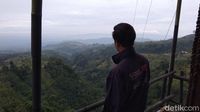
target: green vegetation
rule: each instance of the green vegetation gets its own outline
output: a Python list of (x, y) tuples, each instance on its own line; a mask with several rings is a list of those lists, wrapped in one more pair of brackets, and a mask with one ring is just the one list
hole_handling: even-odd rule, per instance
[[(77, 109), (87, 105), (95, 102), (103, 98), (105, 94), (104, 92), (105, 84), (106, 77), (108, 73), (112, 68), (113, 62), (112, 64), (111, 56), (116, 52), (113, 45), (101, 45), (97, 44), (89, 45), (85, 45), (76, 43), (75, 44), (66, 45), (63, 43), (57, 46), (55, 45), (45, 49), (43, 52), (42, 65), (42, 106), (43, 112), (72, 112)], [(31, 53), (20, 53), (18, 54), (0, 54), (0, 112), (30, 112), (32, 107), (32, 92), (31, 59), (29, 55)], [(150, 62), (151, 72), (151, 79), (152, 79), (163, 74), (168, 68), (170, 56), (170, 39), (165, 41), (153, 42), (140, 43), (136, 43), (136, 50), (144, 55), (148, 58)], [(179, 39), (178, 43), (180, 47), (177, 48), (176, 62), (175, 69), (178, 76), (180, 71), (184, 71), (188, 78), (190, 63), (190, 55), (193, 36), (192, 35)], [(148, 104), (151, 104), (159, 100), (159, 96), (161, 95), (161, 88), (162, 82), (158, 82), (150, 87), (149, 94)], [(172, 92), (178, 95), (179, 91), (179, 81), (174, 80)], [(185, 95), (187, 91), (187, 85), (185, 82)]]
[[(150, 42), (136, 43), (136, 47), (137, 51), (144, 53), (167, 53), (171, 52), (172, 41), (170, 38), (169, 40), (155, 41), (151, 42), (150, 40)], [(188, 35), (178, 39), (177, 46), (177, 52), (185, 51), (190, 52), (191, 52), (192, 45), (194, 38), (194, 34), (190, 34), (192, 35)]]
[[(90, 83), (79, 76), (68, 66), (64, 64), (62, 60), (54, 58), (44, 57), (42, 67), (42, 106), (44, 112), (57, 112), (73, 110), (94, 102), (98, 100), (98, 98), (102, 97), (102, 91)], [(7, 61), (9, 63), (5, 63), (1, 66), (0, 73), (0, 94), (1, 98), (0, 103), (0, 108), (1, 112), (26, 112), (31, 110), (31, 95), (32, 97), (31, 90), (31, 64), (30, 57), (18, 57)]]

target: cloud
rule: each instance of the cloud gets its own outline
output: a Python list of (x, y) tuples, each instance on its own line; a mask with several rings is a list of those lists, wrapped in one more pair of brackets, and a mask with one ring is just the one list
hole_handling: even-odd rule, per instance
[[(81, 34), (96, 33), (109, 34), (112, 30), (113, 26), (120, 22), (127, 22), (133, 24), (134, 13), (136, 0), (55, 0), (43, 0), (43, 33), (46, 35), (50, 34), (57, 35), (66, 35)], [(31, 9), (31, 0), (0, 0), (0, 24), (1, 34), (7, 32), (8, 35), (10, 32), (15, 33), (19, 32), (30, 33)], [(152, 6), (147, 26), (145, 33), (165, 34), (169, 26), (171, 19), (174, 14), (176, 8), (176, 4), (177, 0), (153, 0)], [(181, 16), (180, 27), (180, 35), (184, 35), (190, 33), (195, 29), (195, 25), (197, 16), (198, 4), (198, 0), (183, 0)], [(142, 33), (145, 25), (147, 13), (148, 11), (150, 0), (139, 0), (135, 20), (134, 27), (138, 33)]]
[(13, 20), (15, 21), (11, 20), (3, 20), (5, 21), (0, 21), (0, 24), (1, 28), (22, 28), (22, 27), (26, 28), (30, 26), (31, 22), (30, 20)]
[(140, 30), (136, 33), (143, 34), (143, 32), (146, 34), (154, 34), (157, 35), (155, 34), (159, 35), (162, 34), (157, 30), (148, 30), (142, 31), (144, 30)]

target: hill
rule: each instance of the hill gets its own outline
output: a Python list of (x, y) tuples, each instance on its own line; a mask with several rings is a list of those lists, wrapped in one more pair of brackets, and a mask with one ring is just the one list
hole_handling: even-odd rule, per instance
[[(137, 51), (143, 53), (167, 53), (171, 52), (172, 40), (173, 39), (169, 39), (169, 40), (156, 41), (152, 41), (141, 43), (136, 43), (135, 48), (136, 46)], [(189, 34), (191, 35), (187, 35), (181, 38), (178, 38), (177, 43), (177, 52), (185, 51), (190, 52), (191, 52), (192, 48), (192, 46), (194, 39), (194, 34)]]
[[(43, 50), (42, 63), (42, 107), (44, 112), (72, 112), (76, 109), (82, 107), (86, 105), (94, 102), (102, 98), (104, 94), (105, 82), (107, 75), (111, 69), (113, 65), (111, 58), (112, 55), (116, 53), (113, 45), (91, 44), (89, 45), (78, 42), (66, 42), (59, 44), (46, 46)], [(30, 111), (31, 107), (31, 85), (32, 87), (31, 78), (32, 80), (31, 71), (31, 62), (30, 53), (23, 53), (11, 54), (0, 54), (0, 112), (23, 112)], [(143, 53), (144, 56), (148, 58), (150, 62), (151, 74), (151, 79), (163, 74), (168, 67), (169, 63), (169, 55), (171, 40), (164, 40), (166, 41), (148, 42), (140, 43), (136, 43), (136, 47), (137, 51)], [(176, 73), (178, 73), (182, 70), (187, 74), (189, 73), (190, 53), (186, 54), (178, 53), (175, 64)], [(182, 38), (179, 38), (177, 51), (179, 52), (183, 50), (190, 52), (191, 47), (193, 40), (193, 35), (189, 35)], [(151, 91), (149, 93), (148, 104), (151, 104), (159, 99), (158, 97), (161, 93), (161, 87), (162, 83), (157, 83), (150, 88)], [(179, 86), (177, 81), (174, 81), (173, 90), (174, 94), (178, 94), (178, 88)], [(186, 83), (185, 90), (187, 87)], [(156, 47), (157, 51), (155, 49)]]
[[(77, 75), (68, 65), (64, 64), (62, 60), (55, 58), (43, 57), (42, 66), (42, 106), (43, 112), (69, 112), (86, 105), (95, 102), (98, 98), (102, 97), (102, 93), (100, 89), (94, 85), (82, 78), (81, 75)], [(18, 56), (5, 60), (0, 66), (0, 112), (27, 112), (31, 110), (31, 101), (32, 97), (31, 90), (32, 90), (31, 62), (30, 57), (24, 56)]]
[[(51, 50), (59, 54), (60, 54), (68, 56), (72, 56), (73, 54), (80, 53), (88, 49), (92, 50), (93, 48), (93, 50), (97, 49), (96, 50), (104, 48), (108, 49), (112, 49), (111, 51), (115, 51), (113, 50), (114, 45), (112, 44), (84, 44), (80, 42), (63, 42), (63, 43), (52, 45), (47, 46), (44, 48), (44, 52), (46, 50)], [(170, 40), (153, 41), (141, 42), (135, 42), (135, 46), (136, 50), (137, 51), (141, 53), (169, 53), (171, 52), (172, 40), (173, 39), (168, 39)], [(191, 35), (187, 35), (181, 38), (178, 38), (177, 45), (177, 52), (185, 51), (190, 52), (191, 52), (194, 36), (194, 34), (189, 34)]]

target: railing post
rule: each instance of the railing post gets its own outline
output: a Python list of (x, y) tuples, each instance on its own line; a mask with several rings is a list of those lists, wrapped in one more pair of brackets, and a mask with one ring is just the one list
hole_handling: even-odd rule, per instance
[[(160, 100), (164, 99), (165, 95), (166, 95), (166, 91), (167, 81), (168, 77), (167, 77), (163, 79), (163, 83), (162, 87), (161, 96)], [(165, 73), (166, 74), (169, 72), (166, 70)]]
[[(179, 98), (180, 96), (179, 102), (180, 100), (180, 104), (183, 104), (183, 79), (180, 79), (180, 95)], [(180, 77), (184, 77), (184, 72), (182, 70), (180, 73)]]
[[(173, 71), (174, 69), (175, 58), (176, 50), (177, 40), (178, 36), (179, 24), (180, 16), (181, 8), (182, 0), (178, 0), (177, 5), (176, 13), (176, 17), (174, 29), (173, 40), (171, 54), (171, 56), (169, 68), (169, 72)], [(171, 76), (170, 78), (169, 76), (168, 89), (167, 95), (170, 95), (172, 82), (173, 82), (173, 76)]]

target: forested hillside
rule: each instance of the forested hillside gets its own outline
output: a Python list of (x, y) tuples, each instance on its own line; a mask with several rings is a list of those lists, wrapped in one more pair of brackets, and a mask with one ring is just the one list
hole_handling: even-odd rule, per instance
[[(146, 53), (167, 53), (171, 52), (172, 40), (173, 39), (168, 39), (170, 40), (153, 41), (151, 41), (143, 43), (136, 43), (136, 48), (139, 52)], [(185, 51), (190, 52), (191, 52), (192, 45), (194, 38), (194, 34), (190, 34), (192, 35), (188, 35), (178, 39), (177, 44), (177, 52)]]
[[(103, 98), (104, 96), (105, 80), (108, 73), (111, 69), (113, 65), (111, 58), (116, 52), (113, 45), (104, 45), (96, 44), (88, 45), (75, 42), (70, 44), (65, 42), (61, 44), (47, 46), (43, 49), (42, 66), (42, 106), (43, 112), (70, 112), (94, 102)], [(0, 112), (30, 112), (31, 110), (32, 97), (31, 88), (32, 84), (31, 67), (31, 60), (30, 53), (16, 53), (14, 54), (0, 54)], [(135, 43), (136, 51), (141, 53), (150, 60), (151, 75), (151, 79), (152, 79), (164, 73), (168, 68), (169, 63), (170, 55), (171, 40), (164, 40), (166, 41), (151, 42), (139, 43)], [(176, 69), (178, 75), (180, 71), (184, 71), (187, 75), (189, 73), (190, 61), (190, 52), (193, 39), (193, 35), (189, 35), (179, 39), (178, 44), (175, 69)], [(161, 93), (161, 83), (157, 83), (151, 87), (149, 93), (148, 104), (152, 104), (154, 102), (158, 100)], [(179, 91), (178, 88), (179, 86), (177, 81), (175, 79), (173, 87), (174, 88), (173, 92), (177, 95)], [(188, 85), (185, 84), (185, 91)], [(188, 51), (183, 53), (180, 51)]]
[[(42, 70), (42, 107), (44, 112), (60, 112), (64, 111), (68, 112), (86, 105), (96, 101), (97, 99), (102, 97), (102, 91), (88, 81), (87, 81), (73, 71), (68, 65), (64, 64), (62, 60), (55, 58), (43, 57)], [(8, 59), (10, 60), (5, 60), (3, 64), (1, 64), (0, 69), (0, 112), (31, 112), (31, 97), (32, 99), (31, 88), (32, 85), (31, 80), (32, 76), (31, 75), (31, 64), (30, 57), (25, 56), (19, 57)]]
[[(77, 53), (80, 53), (88, 49), (99, 49), (106, 48), (111, 50), (113, 54), (114, 52), (114, 45), (106, 44), (85, 44), (78, 42), (64, 42), (62, 43), (53, 45), (49, 45), (44, 47), (44, 51), (53, 51), (59, 54), (66, 56), (70, 56)], [(171, 51), (172, 38), (168, 40), (153, 41), (141, 42), (135, 42), (135, 47), (137, 52), (144, 53), (170, 53)], [(191, 52), (192, 45), (194, 38), (194, 34), (190, 34), (180, 38), (178, 38), (177, 45), (177, 52), (185, 51), (190, 52)]]

